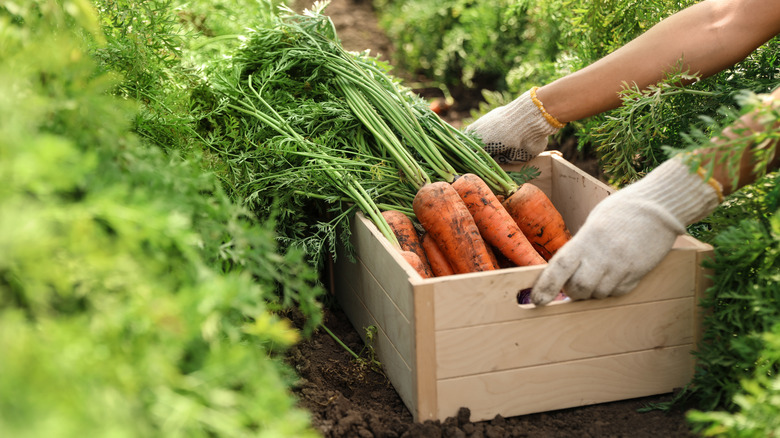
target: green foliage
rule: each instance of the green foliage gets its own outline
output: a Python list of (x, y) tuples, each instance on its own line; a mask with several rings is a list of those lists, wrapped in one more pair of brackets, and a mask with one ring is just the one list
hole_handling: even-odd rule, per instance
[[(663, 19), (695, 2), (691, 1), (655, 0), (651, 1), (619, 0), (586, 1), (582, 0), (527, 1), (508, 3), (437, 2), (421, 0), (384, 2), (375, 0), (384, 18), (382, 23), (397, 46), (400, 64), (451, 85), (455, 83), (491, 89), (505, 96), (501, 99), (483, 92), (485, 103), (470, 115), (475, 119), (535, 85), (545, 84), (588, 65), (627, 43)], [(564, 134), (578, 136), (580, 149), (592, 148), (599, 156), (606, 174), (613, 184), (622, 185), (636, 180), (668, 157), (663, 147), (685, 148), (684, 134), (703, 127), (699, 117), (704, 116), (719, 124), (726, 122), (721, 108), (735, 108), (735, 94), (743, 89), (756, 93), (767, 92), (776, 85), (776, 72), (780, 64), (777, 39), (773, 39), (734, 67), (710, 78), (682, 88), (679, 81), (694, 79), (690, 72), (674, 71), (663, 81), (648, 90), (626, 89), (623, 94), (623, 107), (589, 119), (571, 123)], [(468, 82), (463, 72), (478, 72), (494, 75), (489, 82)], [(464, 10), (483, 17), (479, 19), (462, 18)], [(492, 32), (499, 32), (499, 36), (481, 37)]]
[[(205, 72), (209, 56), (224, 56), (240, 44), (239, 34), (250, 24), (267, 22), (276, 3), (262, 0), (224, 0), (212, 6), (212, 1), (191, 1), (183, 3), (166, 0), (95, 0), (101, 21), (105, 44), (92, 44), (91, 51), (101, 70), (120, 73), (122, 77), (112, 92), (121, 97), (134, 99), (140, 103), (131, 128), (146, 141), (173, 155), (182, 155), (196, 160), (202, 169), (220, 171), (225, 165), (210, 152), (208, 140), (200, 136), (202, 111), (210, 111), (210, 95), (202, 91), (206, 88)], [(272, 230), (263, 231), (263, 236), (252, 235), (258, 231), (247, 232), (257, 220), (277, 220), (278, 210), (268, 211), (259, 218), (242, 204), (243, 199), (233, 200), (231, 191), (225, 192), (224, 181), (217, 180), (211, 174), (193, 175), (184, 180), (201, 185), (192, 189), (190, 212), (196, 220), (195, 224), (207, 237), (201, 245), (210, 262), (224, 271), (243, 270), (260, 279), (272, 272), (277, 278), (278, 299), (273, 300), (273, 309), (297, 307), (308, 320), (306, 327), (307, 332), (317, 326), (321, 317), (318, 299), (323, 290), (317, 284), (316, 272), (299, 267), (300, 251), (293, 249), (284, 257), (285, 251), (266, 240)], [(171, 184), (182, 185), (173, 177)], [(209, 10), (208, 19), (202, 16)]]
[(745, 437), (744, 438), (777, 436), (780, 432), (780, 381), (777, 371), (780, 366), (780, 324), (775, 324), (771, 330), (764, 333), (760, 340), (763, 347), (758, 358), (754, 373), (750, 376), (741, 381), (740, 390), (733, 398), (735, 405), (740, 409), (736, 412), (719, 411), (705, 412), (698, 410), (691, 411), (687, 415), (696, 432), (703, 436), (734, 437)]
[(682, 1), (655, 0), (651, 1), (621, 0), (598, 1), (572, 0), (527, 0), (516, 2), (497, 0), (478, 2), (467, 0), (449, 0), (445, 2), (429, 0), (374, 0), (374, 5), (380, 13), (380, 24), (396, 45), (395, 63), (407, 70), (420, 73), (449, 86), (477, 87), (505, 91), (516, 96), (532, 86), (546, 83), (589, 64), (626, 43), (665, 17), (695, 2), (690, 0)]
[(511, 65), (507, 78), (508, 90), (515, 96), (534, 85), (541, 85), (584, 67), (610, 53), (648, 29), (660, 20), (694, 2), (690, 0), (679, 1), (661, 0), (642, 1), (630, 0), (600, 0), (596, 1), (578, 0), (526, 0), (518, 3), (513, 14), (524, 14), (528, 23), (525, 32), (526, 38), (514, 44), (525, 44), (524, 55), (517, 64)]
[(138, 101), (143, 104), (135, 119), (133, 129), (149, 141), (167, 150), (200, 150), (202, 142), (195, 130), (202, 106), (198, 92), (204, 84), (203, 71), (212, 60), (225, 56), (241, 43), (241, 37), (249, 26), (265, 22), (270, 18), (273, 9), (282, 2), (275, 0), (221, 0), (217, 1), (145, 0), (93, 0), (99, 12), (105, 43), (94, 47), (93, 54), (105, 70), (122, 72), (123, 79), (117, 87), (116, 94)]
[(421, 73), (450, 87), (461, 87), (486, 86), (490, 88), (501, 87), (508, 70), (524, 55), (522, 42), (525, 24), (522, 15), (512, 13), (512, 2), (505, 0), (478, 1), (470, 0), (398, 0), (390, 2), (374, 1), (380, 15), (380, 23), (397, 46), (393, 62), (407, 71)]
[[(20, 437), (119, 436), (314, 436), (306, 413), (298, 409), (287, 388), (294, 377), (278, 356), (300, 336), (277, 312), (301, 303), (311, 318), (309, 330), (319, 323), (316, 299), (322, 292), (315, 272), (307, 267), (300, 252), (278, 252), (273, 222), (259, 223), (246, 209), (232, 203), (213, 174), (204, 172), (199, 154), (151, 147), (132, 131), (134, 117), (145, 104), (114, 92), (133, 89), (102, 58), (96, 63), (91, 48), (111, 47), (111, 35), (102, 37), (103, 23), (88, 2), (39, 0), (21, 6), (7, 2), (0, 9), (0, 205), (0, 401), (0, 435)], [(147, 83), (146, 90), (173, 86), (164, 80)]]

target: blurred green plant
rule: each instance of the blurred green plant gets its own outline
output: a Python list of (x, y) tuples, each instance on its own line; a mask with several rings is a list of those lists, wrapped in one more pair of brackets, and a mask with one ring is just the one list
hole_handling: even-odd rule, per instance
[(397, 0), (393, 1), (375, 0), (374, 4), (380, 15), (380, 24), (394, 42), (395, 48), (393, 63), (408, 72), (424, 75), (453, 89), (467, 87), (505, 88), (504, 81), (509, 68), (518, 62), (523, 55), (524, 15), (512, 13), (512, 2), (505, 0), (476, 1), (472, 0)]
[(780, 435), (780, 379), (777, 372), (780, 365), (780, 324), (775, 324), (772, 329), (761, 336), (761, 342), (764, 346), (759, 357), (753, 374), (741, 380), (739, 390), (733, 397), (734, 404), (739, 409), (735, 412), (723, 411), (709, 411), (694, 410), (686, 414), (696, 432), (702, 436), (714, 436), (728, 438), (772, 437)]
[[(315, 436), (306, 412), (297, 408), (288, 388), (295, 377), (279, 355), (301, 336), (280, 313), (301, 308), (309, 317), (306, 331), (320, 324), (317, 298), (323, 291), (299, 251), (279, 252), (272, 221), (260, 222), (226, 195), (215, 175), (204, 171), (202, 159), (195, 151), (158, 148), (133, 132), (134, 120), (146, 103), (120, 91), (132, 89), (123, 73), (95, 60), (92, 55), (111, 46), (111, 36), (103, 33), (105, 23), (87, 0), (38, 0), (24, 3), (4, 2), (0, 9), (0, 185), (0, 352), (0, 436), (28, 437), (111, 436)], [(152, 96), (172, 83), (153, 81), (143, 87)], [(143, 58), (133, 65), (143, 71)]]

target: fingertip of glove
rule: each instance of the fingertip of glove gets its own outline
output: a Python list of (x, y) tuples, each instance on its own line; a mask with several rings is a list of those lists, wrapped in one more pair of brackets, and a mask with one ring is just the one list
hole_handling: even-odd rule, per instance
[(540, 288), (534, 287), (531, 292), (530, 299), (532, 303), (536, 306), (544, 306), (548, 304), (554, 300), (557, 296), (559, 292), (557, 291), (552, 292), (546, 288)]

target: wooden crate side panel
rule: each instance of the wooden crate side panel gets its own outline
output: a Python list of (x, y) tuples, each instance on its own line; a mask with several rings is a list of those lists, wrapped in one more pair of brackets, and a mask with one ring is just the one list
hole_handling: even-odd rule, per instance
[(442, 419), (456, 415), (459, 407), (469, 407), (472, 421), (490, 420), (500, 413), (504, 417), (521, 415), (666, 393), (683, 386), (690, 380), (692, 357), (690, 344), (676, 347), (657, 349), (521, 369), (442, 380), (438, 382), (439, 409), (437, 418)]
[[(401, 355), (405, 362), (411, 364), (414, 360), (413, 325), (403, 312), (396, 306), (396, 302), (391, 298), (391, 294), (400, 295), (405, 289), (407, 295), (412, 295), (410, 282), (399, 282), (382, 285), (372, 274), (363, 262), (363, 257), (361, 253), (355, 263), (349, 262), (337, 263), (335, 267), (337, 276), (336, 283), (338, 288), (342, 282), (349, 287), (370, 313), (372, 318), (377, 321)], [(388, 287), (396, 287), (395, 291), (388, 291)]]
[(441, 379), (546, 364), (666, 347), (691, 344), (693, 340), (694, 301), (692, 297), (664, 301), (593, 310), (511, 322), (440, 331), (436, 335), (438, 378)]
[(587, 300), (554, 304), (534, 309), (533, 305), (519, 306), (516, 299), (517, 293), (522, 290), (531, 287), (543, 268), (539, 267), (512, 268), (484, 273), (453, 276), (449, 282), (445, 277), (429, 281), (434, 285), (436, 306), (436, 331), (442, 330), (534, 318), (546, 317), (551, 315), (580, 312), (600, 308), (617, 307), (641, 303), (693, 296), (696, 285), (695, 276), (696, 251), (688, 249), (671, 250), (664, 260), (652, 271), (646, 275), (634, 291), (619, 297), (612, 297), (602, 300)]
[(552, 163), (552, 190), (548, 196), (559, 211), (571, 233), (575, 234), (582, 226), (591, 210), (602, 200), (606, 198), (614, 189), (581, 170), (559, 156), (555, 155), (551, 157)]
[(417, 397), (413, 363), (408, 362), (400, 352), (395, 343), (400, 342), (402, 345), (401, 349), (406, 349), (413, 345), (414, 339), (413, 335), (414, 331), (411, 322), (406, 322), (407, 327), (401, 331), (408, 333), (408, 337), (401, 339), (391, 339), (383, 326), (373, 315), (362, 300), (354, 284), (347, 280), (351, 278), (363, 267), (359, 264), (336, 263), (338, 278), (336, 284), (336, 295), (339, 303), (355, 329), (359, 334), (365, 343), (367, 343), (365, 328), (373, 325), (378, 329), (372, 345), (383, 369), (402, 400), (411, 412), (415, 412), (417, 408)]
[(410, 277), (421, 278), (414, 270), (400, 255), (381, 234), (373, 223), (362, 214), (356, 214), (352, 224), (352, 242), (363, 264), (380, 285), (382, 285), (389, 298), (408, 321), (413, 319), (413, 297), (410, 291)]

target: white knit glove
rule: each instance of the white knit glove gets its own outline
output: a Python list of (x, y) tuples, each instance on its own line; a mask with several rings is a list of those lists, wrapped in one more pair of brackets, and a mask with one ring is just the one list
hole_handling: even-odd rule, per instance
[(548, 144), (548, 136), (556, 133), (564, 124), (558, 121), (544, 110), (542, 103), (535, 97), (536, 86), (506, 105), (493, 109), (467, 127), (466, 131), (473, 131), (481, 139), (485, 146), (485, 150), (499, 163), (505, 163), (513, 161), (528, 161), (545, 150)]
[(678, 158), (673, 158), (659, 166), (642, 179), (618, 191), (602, 201), (593, 209), (581, 229), (552, 258), (532, 288), (531, 301), (538, 306), (551, 302), (561, 290), (574, 300), (623, 295), (634, 289), (642, 278), (664, 258), (672, 247), (677, 236), (685, 233), (685, 226), (703, 218), (716, 208), (721, 200), (721, 188), (715, 180), (705, 182), (699, 174), (690, 172), (689, 167)]

